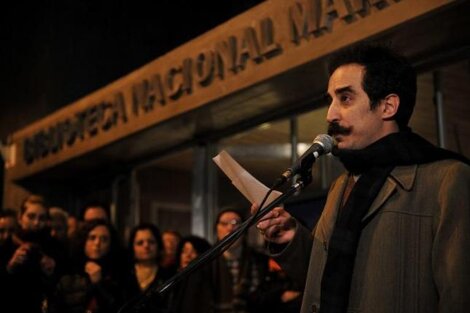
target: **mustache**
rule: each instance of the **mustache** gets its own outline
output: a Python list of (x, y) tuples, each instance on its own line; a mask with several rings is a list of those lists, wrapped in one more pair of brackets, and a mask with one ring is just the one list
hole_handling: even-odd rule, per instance
[(332, 136), (337, 135), (347, 135), (351, 133), (352, 129), (352, 127), (345, 127), (341, 126), (338, 122), (334, 121), (328, 124), (328, 135)]

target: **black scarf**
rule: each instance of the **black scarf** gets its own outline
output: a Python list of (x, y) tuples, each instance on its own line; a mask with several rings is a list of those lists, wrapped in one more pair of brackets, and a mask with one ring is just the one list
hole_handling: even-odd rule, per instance
[(392, 134), (384, 137), (362, 150), (344, 150), (334, 149), (333, 153), (338, 157), (350, 173), (361, 176), (354, 186), (348, 199), (337, 218), (336, 225), (329, 243), (327, 261), (321, 283), (321, 313), (343, 313), (347, 311), (352, 275), (357, 248), (362, 229), (365, 225), (362, 221), (391, 171), (396, 166), (401, 166), (417, 164), (422, 164), (445, 159), (457, 159), (469, 164), (469, 160), (453, 152), (436, 147), (421, 137), (409, 131), (405, 131)]

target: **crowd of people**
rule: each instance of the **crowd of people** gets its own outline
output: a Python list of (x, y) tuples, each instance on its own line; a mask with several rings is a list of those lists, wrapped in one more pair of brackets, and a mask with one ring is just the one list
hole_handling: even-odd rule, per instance
[[(61, 211), (47, 206), (42, 197), (33, 195), (25, 200), (19, 211), (4, 210), (0, 216), (0, 303), (2, 312), (118, 312), (123, 305), (146, 294), (145, 305), (139, 306), (143, 312), (248, 313), (257, 312), (346, 313), (468, 312), (470, 305), (470, 265), (470, 168), (468, 159), (453, 152), (435, 147), (408, 127), (415, 103), (417, 85), (415, 71), (406, 59), (385, 47), (364, 45), (343, 51), (331, 61), (328, 89), (329, 107), (327, 115), (328, 133), (337, 140), (333, 152), (348, 170), (332, 184), (322, 213), (313, 231), (305, 227), (282, 207), (275, 208), (258, 221), (256, 227), (267, 242), (267, 255), (252, 249), (243, 237), (212, 262), (206, 264), (159, 297), (148, 294), (211, 247), (206, 240), (196, 236), (182, 237), (173, 231), (161, 232), (155, 224), (141, 224), (134, 227), (129, 238), (127, 251), (122, 250), (120, 241), (105, 209), (98, 205), (87, 207), (78, 226)], [(219, 241), (242, 225), (245, 216), (235, 209), (220, 210), (216, 219), (215, 232)], [(67, 232), (64, 223), (67, 219), (75, 230)], [(257, 204), (252, 204), (253, 215), (259, 210)]]
[[(110, 220), (106, 205), (99, 203), (91, 203), (85, 206), (79, 220), (60, 208), (48, 206), (44, 198), (39, 195), (30, 195), (24, 201), (19, 211), (6, 209), (0, 212), (0, 293), (2, 312), (48, 312), (52, 313), (69, 312), (93, 312), (102, 313), (121, 312), (216, 313), (278, 312), (282, 313), (299, 312), (301, 288), (290, 283), (281, 269), (267, 256), (248, 247), (245, 239), (240, 239), (219, 257), (203, 266), (160, 295), (152, 292), (210, 248), (211, 244), (204, 238), (193, 235), (182, 236), (175, 230), (160, 231), (159, 227), (152, 223), (141, 223), (132, 228), (128, 238), (121, 238)], [(233, 209), (221, 210), (217, 217), (215, 229), (218, 241), (240, 226), (244, 218), (240, 211)], [(138, 299), (139, 305), (132, 305)]]

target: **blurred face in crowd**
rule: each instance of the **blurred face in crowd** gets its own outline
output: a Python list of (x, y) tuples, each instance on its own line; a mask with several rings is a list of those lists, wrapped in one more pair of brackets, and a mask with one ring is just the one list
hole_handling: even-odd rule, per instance
[(177, 246), (180, 240), (178, 236), (171, 232), (164, 232), (162, 235), (163, 244), (164, 246), (164, 250), (166, 255), (175, 255)]
[(50, 222), (51, 236), (61, 241), (65, 240), (67, 237), (67, 221), (64, 217), (51, 215), (50, 218)]
[(148, 229), (137, 230), (133, 243), (134, 257), (137, 262), (156, 262), (157, 255), (158, 251), (158, 245), (156, 240), (152, 232)]
[(100, 207), (88, 207), (85, 212), (84, 217), (84, 221), (89, 222), (95, 220), (104, 220), (109, 221), (107, 213), (104, 208)]
[(47, 225), (48, 217), (47, 213), (47, 209), (41, 204), (37, 203), (25, 203), (25, 208), (24, 212), (19, 219), (19, 223), (22, 229), (28, 231), (38, 231), (44, 229)]
[(216, 227), (217, 235), (218, 240), (221, 240), (234, 230), (241, 226), (242, 220), (240, 216), (237, 213), (228, 211), (224, 213), (220, 216)]
[(198, 252), (196, 250), (193, 246), (191, 242), (185, 242), (183, 246), (181, 253), (180, 260), (181, 268), (184, 268), (192, 261), (198, 256)]
[(67, 220), (67, 236), (70, 238), (74, 235), (78, 228), (79, 222), (77, 218), (73, 216), (69, 216)]
[(111, 235), (107, 227), (102, 225), (98, 225), (89, 232), (87, 238), (85, 245), (85, 254), (89, 259), (94, 260), (98, 260), (107, 255), (110, 250), (111, 242)]
[(16, 221), (15, 217), (11, 216), (6, 216), (4, 217), (0, 217), (0, 245), (1, 245), (5, 242), (11, 237), (14, 232), (16, 228)]

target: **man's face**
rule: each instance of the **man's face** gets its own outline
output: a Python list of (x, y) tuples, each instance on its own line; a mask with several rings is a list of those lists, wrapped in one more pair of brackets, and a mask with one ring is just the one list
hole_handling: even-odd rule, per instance
[(106, 212), (104, 208), (100, 207), (88, 207), (85, 212), (84, 217), (84, 221), (89, 222), (89, 221), (98, 220), (104, 220), (108, 221), (108, 217)]
[[(328, 93), (331, 98), (331, 102), (327, 114), (327, 121), (330, 125), (329, 132), (336, 139), (339, 149), (362, 149), (379, 139), (387, 134), (384, 128), (384, 121), (382, 117), (382, 103), (372, 110), (370, 106), (370, 99), (363, 89), (362, 84), (363, 78), (365, 71), (364, 67), (358, 64), (347, 64), (336, 69), (330, 77), (328, 88)], [(337, 125), (338, 127), (331, 128), (332, 123)]]

